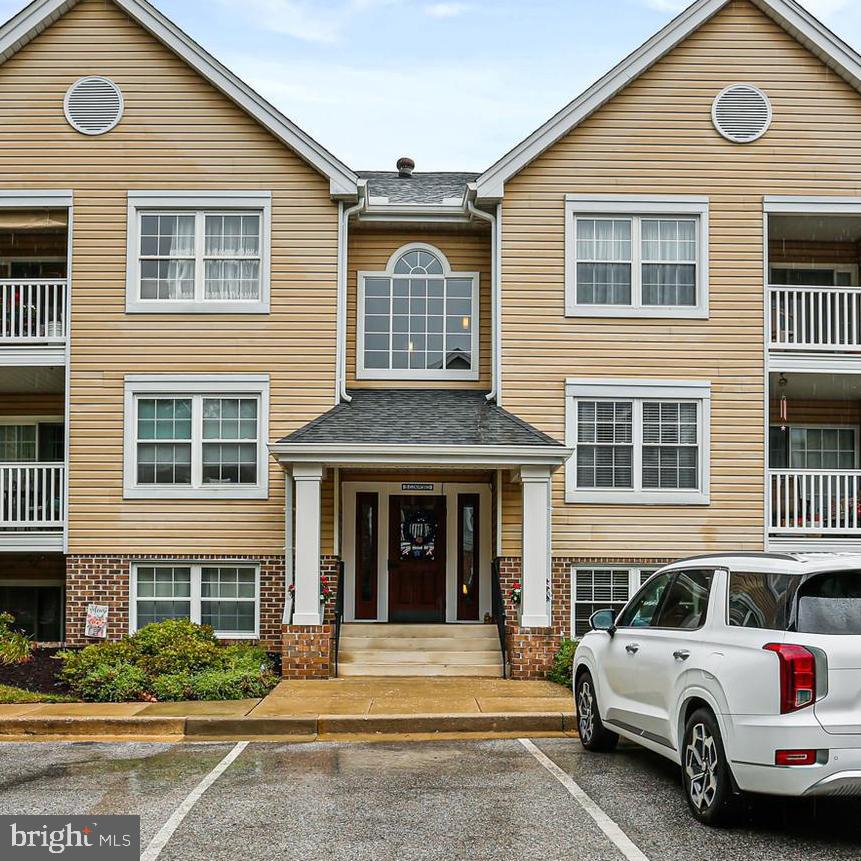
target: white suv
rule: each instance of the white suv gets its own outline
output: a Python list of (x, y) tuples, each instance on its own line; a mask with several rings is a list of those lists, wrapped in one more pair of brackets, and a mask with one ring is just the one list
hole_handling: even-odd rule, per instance
[(622, 736), (681, 764), (685, 792), (695, 818), (710, 825), (729, 821), (740, 791), (794, 796), (861, 796), (861, 555), (743, 553), (698, 557), (675, 563), (653, 574), (619, 614), (607, 609), (594, 613), (574, 658), (574, 691), (581, 742), (588, 751), (611, 751)]

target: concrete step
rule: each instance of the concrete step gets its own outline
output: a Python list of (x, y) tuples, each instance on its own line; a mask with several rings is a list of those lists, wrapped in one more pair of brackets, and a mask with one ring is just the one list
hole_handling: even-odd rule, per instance
[(464, 638), (450, 637), (421, 637), (407, 638), (363, 637), (345, 636), (340, 637), (340, 647), (343, 652), (365, 650), (385, 650), (390, 649), (424, 651), (472, 651), (499, 650), (499, 640), (497, 636), (490, 638), (468, 637)]
[(341, 628), (341, 638), (348, 637), (364, 638), (375, 637), (395, 638), (397, 637), (412, 638), (452, 637), (461, 638), (498, 638), (496, 625), (474, 624), (410, 624), (368, 623), (344, 623)]
[(502, 662), (498, 664), (475, 664), (471, 665), (445, 664), (422, 665), (404, 664), (339, 663), (338, 676), (396, 677), (425, 677), (448, 676), (479, 677), (499, 678), (502, 674)]
[(339, 663), (404, 664), (442, 665), (453, 664), (467, 665), (497, 663), (502, 666), (501, 651), (497, 650), (467, 651), (429, 651), (411, 650), (399, 651), (388, 649), (373, 649), (353, 651), (343, 650), (339, 653)]

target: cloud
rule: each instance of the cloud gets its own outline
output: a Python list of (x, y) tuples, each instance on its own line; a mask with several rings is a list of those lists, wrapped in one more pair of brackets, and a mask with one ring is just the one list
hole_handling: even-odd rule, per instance
[(452, 18), (460, 15), (467, 11), (469, 7), (466, 4), (457, 2), (438, 2), (424, 7), (424, 10), (427, 15), (438, 18)]
[[(270, 32), (289, 36), (304, 41), (321, 44), (332, 44), (340, 41), (344, 33), (358, 16), (377, 6), (390, 5), (398, 0), (245, 0), (243, 6), (257, 27)], [(235, 0), (221, 0), (223, 5), (233, 7)]]

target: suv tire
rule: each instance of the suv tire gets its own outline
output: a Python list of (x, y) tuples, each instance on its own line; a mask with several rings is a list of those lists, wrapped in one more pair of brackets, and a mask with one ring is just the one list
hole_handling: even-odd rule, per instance
[(597, 752), (608, 752), (614, 750), (618, 743), (619, 736), (605, 727), (600, 717), (593, 679), (587, 670), (578, 675), (575, 690), (575, 701), (577, 712), (578, 729), (582, 746), (588, 751)]
[(732, 824), (737, 812), (738, 799), (716, 719), (709, 709), (699, 708), (691, 714), (686, 723), (682, 747), (682, 776), (686, 797), (693, 816), (701, 823), (710, 826), (724, 826)]

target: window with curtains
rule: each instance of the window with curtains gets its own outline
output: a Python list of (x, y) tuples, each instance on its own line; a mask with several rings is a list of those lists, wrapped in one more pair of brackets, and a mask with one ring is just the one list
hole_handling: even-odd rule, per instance
[(566, 497), (569, 502), (602, 502), (613, 503), (636, 502), (701, 504), (708, 501), (708, 463), (710, 392), (708, 384), (634, 380), (619, 383), (569, 380), (566, 386), (568, 401), (566, 439), (574, 451), (566, 476)]
[(594, 198), (569, 197), (567, 201), (566, 278), (566, 310), (569, 315), (620, 316), (707, 316), (708, 253), (707, 242), (707, 201), (697, 198), (645, 199), (609, 196)]
[(127, 293), (127, 310), (133, 312), (263, 312), (268, 310), (270, 197), (262, 193), (235, 196), (182, 193), (149, 194), (138, 191), (129, 195), (129, 281)]
[(401, 249), (393, 255), (385, 272), (359, 272), (359, 299), (357, 375), (365, 379), (478, 379), (478, 273), (453, 273), (441, 251), (426, 245), (412, 245)]
[(186, 619), (213, 627), (217, 635), (224, 638), (245, 638), (258, 636), (259, 598), (259, 569), (254, 565), (232, 563), (209, 562), (179, 565), (166, 563), (134, 564), (133, 569), (133, 611), (131, 623), (132, 632), (149, 624), (170, 619)]
[(227, 498), (265, 498), (267, 491), (267, 475), (265, 451), (268, 403), (268, 384), (264, 380), (224, 377), (224, 389), (215, 389), (210, 380), (198, 382), (191, 378), (137, 379), (126, 383), (126, 451), (125, 494), (128, 498), (191, 497)]

